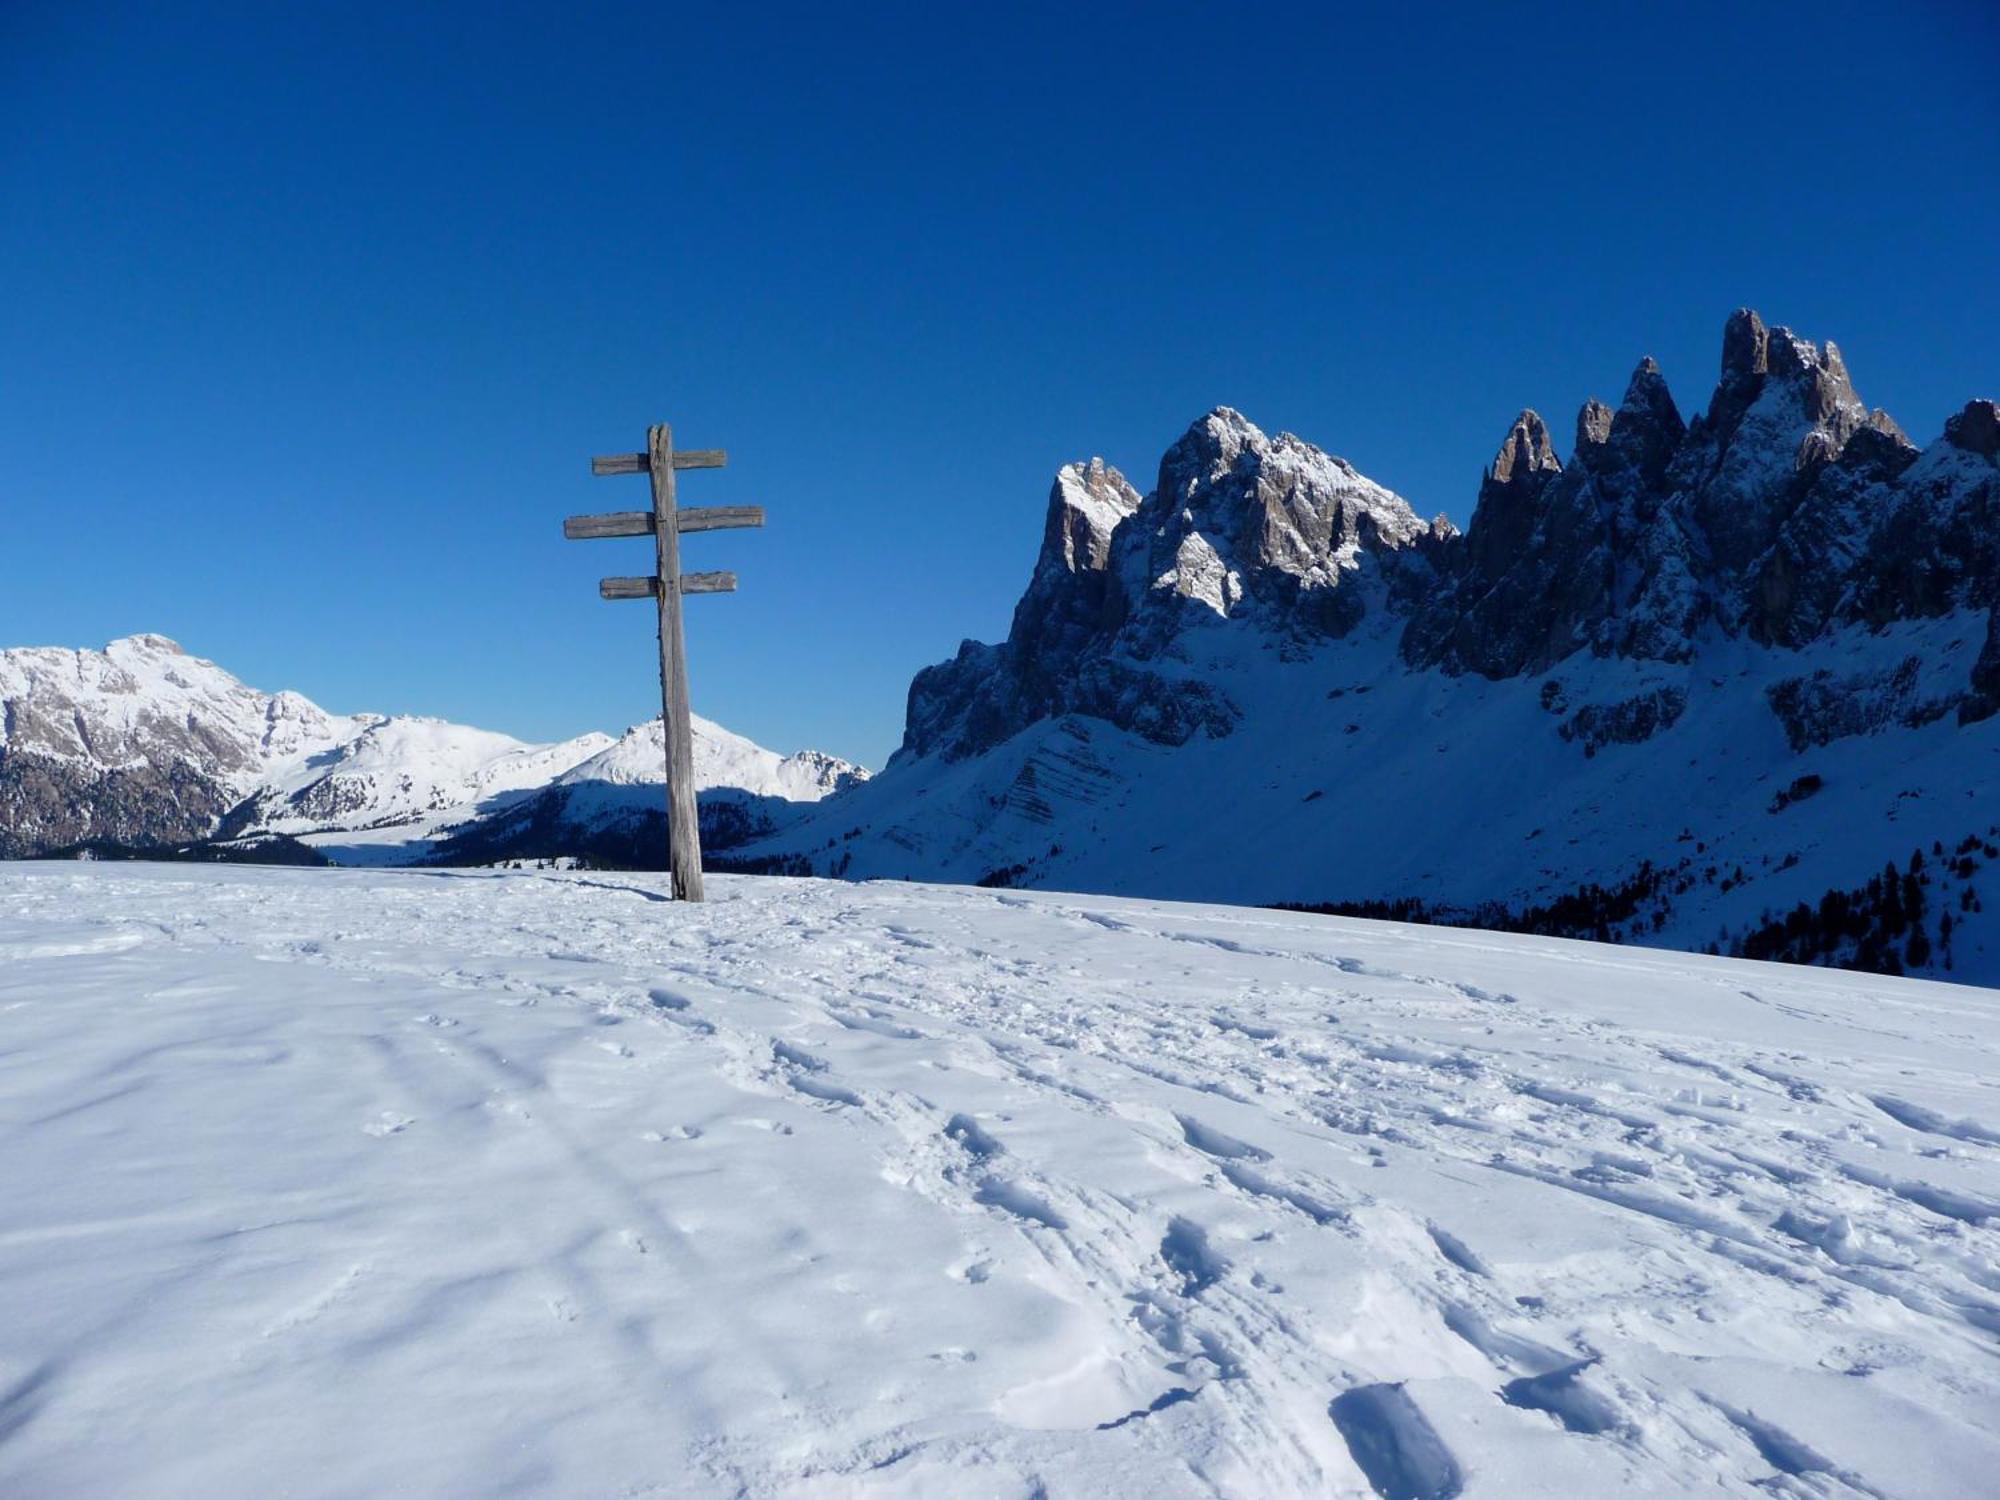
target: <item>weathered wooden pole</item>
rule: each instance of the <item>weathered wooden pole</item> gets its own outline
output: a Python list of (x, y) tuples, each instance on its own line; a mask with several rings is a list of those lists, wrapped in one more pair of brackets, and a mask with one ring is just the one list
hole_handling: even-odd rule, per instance
[(697, 805), (693, 780), (693, 746), (686, 648), (681, 603), (683, 594), (734, 592), (737, 580), (734, 572), (681, 573), (678, 536), (683, 532), (763, 525), (763, 509), (749, 506), (678, 509), (675, 474), (681, 468), (720, 468), (727, 462), (723, 450), (674, 451), (670, 425), (662, 423), (649, 428), (647, 451), (592, 458), (593, 475), (649, 473), (652, 487), (653, 510), (566, 518), (563, 533), (573, 540), (654, 534), (657, 566), (654, 577), (616, 577), (600, 580), (600, 597), (609, 600), (654, 597), (658, 607), (670, 873), (675, 897), (691, 901), (704, 900)]
[(683, 618), (676, 483), (671, 426), (663, 422), (649, 428), (648, 441), (659, 586), (655, 591), (658, 607), (664, 732), (666, 752), (669, 865), (676, 898), (696, 902), (704, 900), (696, 798), (693, 784), (691, 712)]

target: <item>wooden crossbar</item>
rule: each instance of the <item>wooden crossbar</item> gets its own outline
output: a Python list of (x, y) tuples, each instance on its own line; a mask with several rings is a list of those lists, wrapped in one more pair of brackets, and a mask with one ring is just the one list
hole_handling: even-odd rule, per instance
[[(564, 523), (564, 536), (569, 539), (610, 538), (651, 534), (656, 526), (653, 512), (618, 512), (605, 514), (569, 517)], [(676, 510), (677, 529), (682, 533), (745, 527), (762, 527), (765, 519), (764, 508), (755, 506), (704, 507)]]
[[(632, 452), (591, 458), (591, 472), (597, 476), (650, 473), (650, 462), (647, 452)], [(724, 467), (727, 460), (726, 449), (679, 450), (672, 453), (672, 466), (675, 470), (717, 468)]]
[[(659, 581), (658, 577), (611, 577), (600, 581), (600, 596), (607, 600), (657, 598)], [(735, 592), (738, 581), (737, 575), (729, 570), (708, 572), (684, 573), (680, 576), (680, 592), (684, 595), (690, 594)]]

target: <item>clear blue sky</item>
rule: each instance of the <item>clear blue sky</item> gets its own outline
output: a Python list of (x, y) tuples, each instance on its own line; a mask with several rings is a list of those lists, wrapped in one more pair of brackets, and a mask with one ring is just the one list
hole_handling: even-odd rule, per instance
[(684, 478), (686, 503), (764, 503), (769, 529), (692, 539), (688, 566), (737, 568), (742, 592), (689, 604), (696, 708), (781, 750), (812, 744), (879, 764), (898, 740), (908, 677), (967, 637), (998, 637), (1031, 564), (1052, 471), (1100, 453), (1148, 488), (1162, 448), (1215, 403), (1319, 442), (1430, 511), (1466, 518), (1480, 472), (1517, 408), (1537, 406), (1565, 436), (1585, 396), (1615, 398), (1640, 355), (1659, 357), (1685, 409), (1706, 401), (1725, 315), (1740, 303), (1842, 346), (1862, 392), (1927, 441), (1965, 398), (2000, 395), (2000, 10), (1990, 4), (1513, 7), (995, 6), (146, 5), (0, 0), (0, 644), (86, 644), (157, 629), (262, 687), (293, 686), (333, 708), (428, 712), (538, 738), (623, 726), (658, 711), (647, 607), (598, 601), (597, 576), (645, 569), (644, 542), (562, 542), (563, 514), (642, 505), (644, 481), (588, 478), (588, 454), (639, 446), (647, 422), (670, 417), (684, 445), (729, 447), (729, 469)]

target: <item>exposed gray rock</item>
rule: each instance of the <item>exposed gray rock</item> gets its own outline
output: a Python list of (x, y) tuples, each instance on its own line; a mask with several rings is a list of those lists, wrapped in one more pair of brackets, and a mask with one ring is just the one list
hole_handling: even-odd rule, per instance
[(206, 835), (235, 798), (230, 788), (181, 760), (103, 770), (9, 745), (0, 747), (0, 858), (26, 858), (91, 841), (139, 847), (187, 842)]
[(1870, 551), (1893, 540), (1881, 534), (1897, 506), (1896, 483), (1919, 455), (1902, 437), (1872, 424), (1854, 431), (1837, 460), (1822, 472), (1782, 526), (1774, 542), (1758, 562), (1749, 581), (1747, 627), (1755, 639), (1795, 647), (1815, 638), (1834, 618), (1843, 599), (1851, 595), (1856, 573), (1870, 566)]
[(1157, 743), (1180, 744), (1194, 734), (1227, 735), (1240, 715), (1225, 689), (1186, 669), (1205, 630), (1261, 630), (1280, 653), (1348, 631), (1372, 608), (1389, 608), (1431, 586), (1440, 552), (1457, 536), (1447, 522), (1424, 523), (1403, 500), (1358, 474), (1349, 464), (1287, 434), (1269, 437), (1234, 410), (1219, 407), (1194, 424), (1163, 456), (1155, 489), (1142, 502), (1119, 474), (1098, 460), (1064, 467), (1052, 488), (1040, 554), (1005, 643), (964, 642), (954, 660), (922, 670), (912, 683), (902, 754), (959, 758), (988, 749), (1043, 718), (1073, 712), (1107, 720)]
[[(903, 754), (971, 755), (1055, 713), (1097, 715), (1162, 743), (1229, 731), (1236, 714), (1225, 687), (1186, 669), (1204, 655), (1206, 632), (1252, 622), (1282, 655), (1301, 656), (1380, 609), (1401, 620), (1402, 655), (1411, 666), (1502, 679), (1545, 672), (1575, 653), (1689, 663), (1705, 630), (1798, 647), (1845, 623), (1880, 625), (2000, 602), (2000, 411), (1979, 401), (1951, 419), (1945, 439), (1921, 456), (1889, 415), (1864, 406), (1836, 345), (1813, 342), (1741, 308), (1724, 327), (1719, 379), (1702, 415), (1686, 423), (1655, 360), (1639, 362), (1616, 409), (1593, 399), (1577, 415), (1575, 449), (1564, 464), (1540, 415), (1521, 412), (1484, 473), (1468, 532), (1420, 522), (1407, 503), (1293, 436), (1267, 437), (1238, 412), (1220, 407), (1196, 423), (1165, 453), (1154, 490), (1143, 500), (1102, 462), (1066, 467), (1053, 490), (1041, 554), (1004, 644), (972, 644), (913, 682)], [(1570, 733), (1600, 743), (1615, 719), (1594, 716)]]
[(1927, 618), (1994, 597), (2000, 509), (1991, 475), (2000, 445), (2000, 416), (1991, 403), (1974, 402), (1949, 422), (1945, 441), (1921, 456), (1892, 418), (1863, 406), (1836, 345), (1819, 346), (1740, 309), (1725, 325), (1720, 379), (1704, 415), (1685, 426), (1656, 364), (1642, 361), (1616, 413), (1594, 400), (1578, 415), (1576, 450), (1560, 473), (1519, 422), (1484, 484), (1465, 542), (1441, 560), (1448, 583), (1414, 611), (1403, 645), (1411, 664), (1502, 677), (1543, 670), (1574, 652), (1687, 662), (1704, 627), (1794, 647), (1843, 622)]
[(1962, 411), (1946, 420), (1944, 435), (1946, 441), (1965, 451), (1991, 459), (2000, 459), (2000, 406), (1989, 400), (1973, 400)]

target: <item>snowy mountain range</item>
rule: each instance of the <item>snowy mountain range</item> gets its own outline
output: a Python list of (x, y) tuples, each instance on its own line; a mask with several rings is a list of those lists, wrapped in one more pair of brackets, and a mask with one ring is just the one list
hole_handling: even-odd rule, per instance
[(732, 854), (739, 868), (930, 879), (1340, 909), (1991, 979), (2000, 977), (2000, 935), (1984, 912), (1978, 879), (2000, 846), (2000, 408), (1974, 400), (1920, 451), (1889, 416), (1862, 403), (1834, 344), (1816, 345), (1745, 310), (1727, 320), (1719, 380), (1704, 410), (1685, 420), (1656, 363), (1641, 361), (1619, 406), (1585, 404), (1566, 461), (1532, 410), (1510, 425), (1463, 534), (1296, 436), (1268, 436), (1233, 409), (1212, 410), (1168, 450), (1147, 496), (1096, 458), (1056, 475), (1039, 558), (1004, 643), (971, 643), (912, 682), (903, 747), (875, 781)]
[[(434, 859), (474, 827), (556, 806), (568, 811), (563, 848), (508, 847), (496, 857), (571, 853), (591, 839), (660, 837), (663, 763), (658, 720), (637, 726), (617, 740), (599, 732), (544, 746), (431, 718), (331, 714), (296, 693), (263, 694), (160, 635), (121, 638), (100, 651), (32, 648), (0, 651), (0, 857), (21, 857), (79, 847), (150, 849), (196, 844), (221, 852), (300, 847), (338, 863), (402, 863)], [(704, 817), (718, 845), (769, 826), (769, 808), (821, 797), (866, 777), (866, 771), (812, 750), (785, 757), (697, 717), (695, 764)]]
[[(935, 880), (1315, 908), (2000, 980), (2000, 935), (1979, 888), (2000, 841), (2000, 411), (1974, 400), (1924, 449), (1858, 395), (1840, 354), (1739, 310), (1724, 329), (1720, 376), (1704, 410), (1685, 418), (1656, 363), (1641, 360), (1618, 407), (1586, 402), (1565, 459), (1539, 414), (1521, 412), (1486, 472), (1464, 533), (1307, 442), (1218, 407), (1169, 448), (1147, 496), (1099, 458), (1063, 467), (1052, 486), (1040, 552), (1005, 642), (970, 643), (911, 683), (904, 743), (881, 777), (810, 750), (786, 758), (697, 720), (704, 845), (717, 868)], [(655, 867), (663, 840), (658, 723), (541, 746), (433, 720), (330, 715), (294, 693), (262, 694), (155, 635), (92, 651), (0, 651), (0, 858), (88, 845), (298, 851), (344, 863), (479, 863), (559, 856)]]

